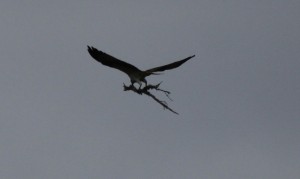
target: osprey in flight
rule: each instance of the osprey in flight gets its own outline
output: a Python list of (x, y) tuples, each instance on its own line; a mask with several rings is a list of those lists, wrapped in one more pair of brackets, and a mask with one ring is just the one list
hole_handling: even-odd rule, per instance
[(125, 73), (129, 76), (130, 79), (132, 84), (137, 83), (139, 84), (141, 89), (142, 83), (143, 82), (147, 85), (146, 77), (153, 74), (160, 74), (154, 72), (159, 72), (176, 68), (195, 56), (196, 55), (190, 56), (182, 60), (178, 61), (165, 65), (153, 68), (143, 71), (132, 65), (126, 62), (120, 60), (116, 58), (101, 51), (100, 51), (93, 47), (88, 46), (87, 45), (89, 54), (97, 61), (103, 64), (103, 65), (118, 69), (119, 70)]

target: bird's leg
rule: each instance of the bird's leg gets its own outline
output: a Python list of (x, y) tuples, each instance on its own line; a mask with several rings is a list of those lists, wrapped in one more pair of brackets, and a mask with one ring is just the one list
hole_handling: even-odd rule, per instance
[(147, 85), (147, 82), (145, 78), (142, 80), (145, 84), (144, 89)]
[(131, 82), (131, 86), (135, 87), (134, 86), (134, 82), (135, 83), (132, 79)]
[[(141, 88), (141, 82), (131, 80), (131, 86), (137, 90), (140, 90)], [(139, 84), (139, 88), (138, 88), (133, 84), (138, 83)]]
[(139, 90), (141, 90), (142, 84), (142, 82), (139, 82)]

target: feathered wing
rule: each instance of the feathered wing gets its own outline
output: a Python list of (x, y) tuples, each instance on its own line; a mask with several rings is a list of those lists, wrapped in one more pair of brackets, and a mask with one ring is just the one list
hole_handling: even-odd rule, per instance
[(180, 66), (187, 61), (192, 58), (196, 56), (194, 55), (192, 56), (190, 56), (182, 60), (177, 61), (169, 64), (153, 68), (147, 70), (144, 72), (151, 73), (158, 72), (172, 69), (176, 68)]
[(111, 67), (119, 70), (129, 75), (131, 73), (138, 72), (142, 72), (138, 68), (126, 62), (120, 60), (116, 58), (101, 51), (100, 51), (93, 47), (87, 46), (88, 47), (88, 51), (91, 56), (97, 61), (103, 64), (103, 65)]

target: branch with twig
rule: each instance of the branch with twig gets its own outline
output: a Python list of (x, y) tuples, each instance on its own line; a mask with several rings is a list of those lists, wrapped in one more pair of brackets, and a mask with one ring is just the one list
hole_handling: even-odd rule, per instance
[(136, 93), (141, 95), (144, 94), (150, 97), (160, 104), (161, 105), (166, 109), (178, 115), (178, 113), (169, 107), (166, 101), (163, 101), (159, 99), (151, 93), (150, 94), (149, 90), (154, 90), (163, 92), (168, 98), (169, 100), (173, 101), (170, 97), (171, 92), (161, 89), (159, 87), (161, 83), (160, 81), (160, 83), (156, 85), (152, 85), (150, 84), (142, 88), (137, 89), (136, 87), (131, 84), (130, 86), (127, 86), (124, 84), (123, 83), (124, 91), (128, 91), (130, 90)]

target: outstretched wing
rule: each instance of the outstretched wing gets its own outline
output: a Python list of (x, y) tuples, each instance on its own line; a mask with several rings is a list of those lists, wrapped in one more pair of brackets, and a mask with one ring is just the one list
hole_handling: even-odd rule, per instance
[(192, 58), (196, 56), (194, 55), (192, 56), (190, 56), (182, 60), (171, 63), (163, 66), (157, 67), (150, 69), (149, 69), (145, 71), (151, 73), (155, 72), (158, 72), (172, 69), (176, 68), (180, 66), (187, 61)]
[(138, 68), (126, 62), (120, 60), (116, 58), (101, 51), (100, 51), (93, 47), (87, 46), (88, 47), (88, 51), (91, 56), (97, 61), (103, 64), (103, 65), (111, 67), (119, 70), (129, 75), (129, 74), (137, 72), (142, 72)]

